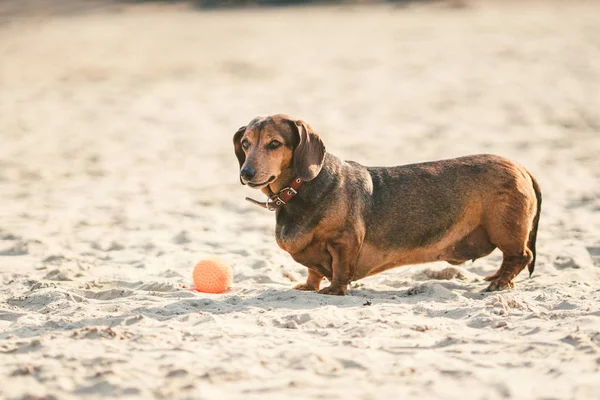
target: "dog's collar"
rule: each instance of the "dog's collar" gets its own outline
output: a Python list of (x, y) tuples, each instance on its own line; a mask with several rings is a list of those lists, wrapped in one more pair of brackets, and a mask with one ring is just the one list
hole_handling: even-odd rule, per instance
[(296, 177), (292, 182), (290, 186), (284, 188), (277, 193), (269, 196), (265, 202), (261, 202), (248, 197), (245, 199), (253, 204), (254, 204), (269, 210), (274, 211), (288, 203), (297, 193), (297, 191), (303, 183), (303, 179)]

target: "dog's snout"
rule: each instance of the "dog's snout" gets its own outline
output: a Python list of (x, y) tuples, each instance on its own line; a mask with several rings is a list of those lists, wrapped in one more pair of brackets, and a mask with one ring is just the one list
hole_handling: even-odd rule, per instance
[(256, 172), (254, 168), (248, 166), (241, 169), (240, 173), (242, 177), (243, 178), (247, 180), (254, 178)]

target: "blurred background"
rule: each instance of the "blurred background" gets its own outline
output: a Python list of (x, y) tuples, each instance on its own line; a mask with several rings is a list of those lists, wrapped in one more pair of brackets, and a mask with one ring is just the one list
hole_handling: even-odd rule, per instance
[[(234, 131), (258, 115), (284, 113), (309, 122), (321, 135), (331, 153), (369, 165), (395, 165), (486, 152), (503, 155), (522, 163), (541, 180), (547, 213), (543, 223), (564, 235), (594, 242), (599, 234), (600, 160), (600, 1), (339, 1), (335, 2), (279, 1), (215, 1), (5, 0), (0, 3), (0, 169), (4, 207), (0, 215), (17, 226), (43, 222), (51, 232), (61, 228), (74, 233), (81, 224), (112, 227), (130, 223), (142, 229), (163, 216), (169, 236), (182, 225), (187, 232), (217, 229), (225, 236), (231, 234), (230, 226), (251, 215), (264, 223), (265, 240), (272, 242), (272, 217), (242, 201), (253, 192), (238, 183), (238, 169), (231, 142)], [(207, 219), (170, 219), (174, 214), (190, 215), (191, 210)]]
[[(87, 397), (100, 393), (107, 398), (265, 398), (282, 384), (285, 392), (308, 398), (392, 398), (396, 397), (443, 398), (454, 392), (477, 398), (594, 398), (598, 392), (598, 267), (600, 263), (600, 0), (339, 1), (335, 2), (216, 1), (0, 0), (0, 340), (0, 382), (0, 397), (31, 399)], [(243, 201), (245, 196), (264, 197), (240, 183), (232, 135), (257, 115), (285, 113), (307, 122), (320, 134), (330, 153), (368, 165), (396, 165), (481, 153), (495, 153), (522, 163), (540, 182), (544, 198), (538, 237), (536, 270), (531, 280), (521, 273), (516, 290), (482, 297), (483, 284), (470, 279), (430, 284), (419, 273), (425, 268), (446, 268), (446, 264), (404, 267), (361, 280), (346, 298), (328, 298), (289, 290), (306, 277), (306, 270), (274, 243), (274, 214)], [(190, 291), (192, 265), (209, 255), (221, 256), (234, 267), (233, 291), (212, 299)], [(498, 251), (465, 267), (477, 278), (495, 272), (503, 257)], [(331, 362), (321, 353), (343, 357)]]
[(6, 14), (41, 13), (48, 13), (52, 14), (61, 13), (71, 14), (91, 11), (92, 10), (123, 9), (123, 5), (141, 3), (178, 3), (202, 9), (211, 8), (233, 8), (263, 6), (324, 5), (349, 5), (394, 3), (401, 6), (413, 3), (443, 1), (455, 7), (467, 6), (468, 2), (464, 0), (21, 0), (8, 0), (3, 2), (1, 10)]

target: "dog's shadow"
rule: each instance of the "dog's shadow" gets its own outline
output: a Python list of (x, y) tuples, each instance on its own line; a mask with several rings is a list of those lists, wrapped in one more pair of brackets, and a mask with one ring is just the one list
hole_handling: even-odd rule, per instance
[(151, 317), (154, 311), (159, 311), (161, 315), (166, 316), (165, 309), (175, 309), (185, 312), (202, 312), (214, 314), (224, 314), (248, 311), (254, 309), (261, 309), (268, 312), (274, 309), (301, 310), (311, 310), (324, 307), (353, 308), (384, 304), (412, 305), (420, 303), (436, 303), (457, 300), (461, 298), (482, 299), (491, 294), (477, 289), (475, 285), (465, 284), (449, 281), (442, 282), (436, 281), (426, 281), (419, 284), (393, 290), (378, 290), (362, 287), (350, 289), (347, 296), (333, 296), (310, 292), (287, 289), (282, 290), (271, 288), (255, 295), (248, 295), (243, 292), (229, 292), (227, 297), (211, 295), (195, 294), (193, 298), (188, 298), (172, 303), (165, 307), (149, 308), (141, 308), (136, 311)]
[[(360, 309), (383, 304), (395, 304), (399, 306), (446, 302), (455, 303), (462, 297), (472, 299), (485, 299), (490, 293), (479, 291), (472, 284), (449, 281), (426, 281), (419, 284), (391, 290), (377, 290), (361, 286), (351, 288), (346, 296), (332, 296), (289, 289), (269, 288), (257, 294), (254, 290), (231, 291), (220, 295), (211, 295), (185, 290), (170, 293), (174, 298), (170, 304), (154, 306), (148, 304), (130, 309), (125, 313), (97, 318), (83, 318), (63, 325), (50, 321), (39, 327), (45, 331), (66, 331), (90, 327), (104, 327), (109, 328), (134, 324), (144, 318), (162, 322), (173, 320), (186, 320), (200, 316), (207, 317), (235, 313), (255, 313), (258, 315), (267, 314), (272, 311), (290, 310), (290, 315), (303, 310), (313, 310), (327, 307), (347, 309), (351, 308)], [(2, 334), (28, 338), (33, 333), (25, 329), (16, 329)]]

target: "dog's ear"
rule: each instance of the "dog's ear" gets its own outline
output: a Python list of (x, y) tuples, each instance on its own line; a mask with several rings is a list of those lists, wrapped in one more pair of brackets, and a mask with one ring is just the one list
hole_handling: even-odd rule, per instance
[(245, 161), (245, 153), (242, 147), (241, 142), (241, 138), (245, 132), (247, 126), (243, 126), (238, 129), (234, 135), (233, 140), (235, 154), (238, 160), (240, 168), (241, 168)]
[(292, 121), (292, 128), (298, 136), (298, 144), (295, 149), (293, 155), (293, 161), (297, 176), (305, 181), (309, 181), (315, 178), (320, 172), (323, 165), (326, 149), (320, 137), (309, 125), (299, 119), (298, 121)]
[[(243, 126), (238, 129), (234, 135), (233, 140), (235, 154), (238, 160), (240, 168), (240, 170), (245, 161), (246, 156), (241, 144), (241, 139), (246, 130), (246, 126)], [(240, 175), (240, 181), (243, 185), (244, 183), (242, 180)]]

